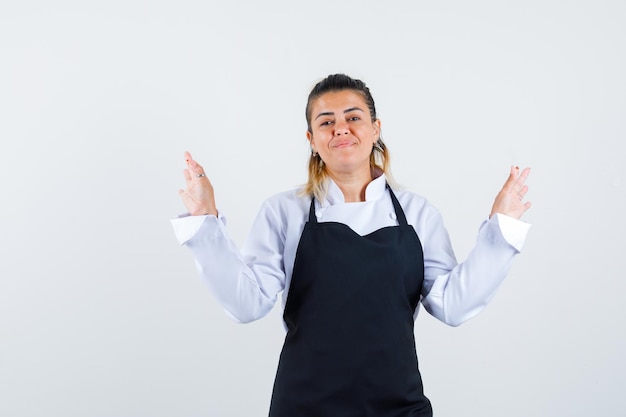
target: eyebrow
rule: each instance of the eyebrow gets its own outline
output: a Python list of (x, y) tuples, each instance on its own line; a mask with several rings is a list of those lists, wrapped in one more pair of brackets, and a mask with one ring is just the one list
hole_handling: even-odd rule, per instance
[[(359, 111), (364, 112), (361, 108), (357, 107), (353, 107), (346, 109), (343, 113), (345, 114), (354, 111)], [(321, 112), (323, 113), (319, 113), (315, 118), (315, 120), (323, 116), (329, 116), (334, 115), (334, 112)]]

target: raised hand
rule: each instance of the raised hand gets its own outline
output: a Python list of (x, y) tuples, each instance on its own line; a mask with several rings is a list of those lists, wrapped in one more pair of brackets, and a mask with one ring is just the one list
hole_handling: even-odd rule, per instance
[(183, 170), (183, 174), (186, 181), (186, 190), (179, 189), (179, 194), (184, 204), (191, 215), (217, 215), (213, 187), (205, 173), (203, 168), (193, 159), (189, 152), (185, 152), (184, 156), (187, 164), (187, 168)]
[(509, 177), (495, 199), (491, 212), (490, 217), (497, 213), (503, 214), (518, 219), (531, 207), (531, 202), (524, 202), (523, 200), (528, 190), (528, 186), (524, 183), (530, 172), (530, 168), (526, 168), (520, 173), (519, 167), (512, 166)]

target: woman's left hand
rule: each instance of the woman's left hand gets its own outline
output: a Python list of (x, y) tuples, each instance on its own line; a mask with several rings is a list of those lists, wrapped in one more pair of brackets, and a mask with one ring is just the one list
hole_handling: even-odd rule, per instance
[(520, 172), (519, 167), (512, 166), (509, 177), (496, 197), (491, 211), (490, 218), (497, 213), (503, 214), (518, 219), (532, 206), (530, 202), (524, 202), (523, 200), (528, 190), (528, 186), (524, 183), (530, 172), (530, 168), (526, 168)]

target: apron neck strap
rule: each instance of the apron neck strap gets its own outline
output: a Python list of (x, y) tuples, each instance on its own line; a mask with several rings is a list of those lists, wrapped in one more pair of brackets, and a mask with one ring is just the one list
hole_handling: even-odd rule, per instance
[(312, 197), (310, 206), (309, 215), (309, 223), (316, 224), (317, 224), (317, 218), (315, 214), (315, 199), (316, 198)]
[(400, 205), (394, 193), (388, 183), (386, 183), (386, 187), (389, 191), (392, 201), (397, 219), (400, 226), (406, 226), (408, 225), (405, 214)]

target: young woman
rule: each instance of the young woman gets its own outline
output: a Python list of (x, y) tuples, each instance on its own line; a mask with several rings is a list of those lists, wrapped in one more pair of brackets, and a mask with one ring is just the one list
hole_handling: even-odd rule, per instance
[(439, 212), (421, 196), (390, 187), (388, 151), (380, 136), (381, 126), (370, 91), (363, 82), (338, 73), (319, 82), (310, 93), (306, 107), (307, 137), (311, 146), (308, 183), (302, 188), (275, 195), (263, 204), (243, 250), (239, 251), (228, 237), (216, 205), (212, 187), (201, 166), (186, 152), (187, 168), (184, 173), (188, 189), (178, 191), (191, 215), (173, 221), (178, 240), (191, 249), (200, 273), (228, 314), (238, 322), (248, 322), (265, 316), (283, 292), (284, 321), (287, 332), (278, 367), (270, 410), (270, 417), (319, 416), (432, 416), (430, 401), (424, 396), (415, 348), (414, 323), (420, 301), (431, 315), (455, 327), (479, 313), (495, 294), (523, 243), (529, 226), (518, 220), (531, 204), (523, 201), (528, 189), (524, 182), (530, 171), (512, 167), (508, 180), (495, 199), (490, 217), (480, 228), (476, 246), (464, 262), (457, 263)]

